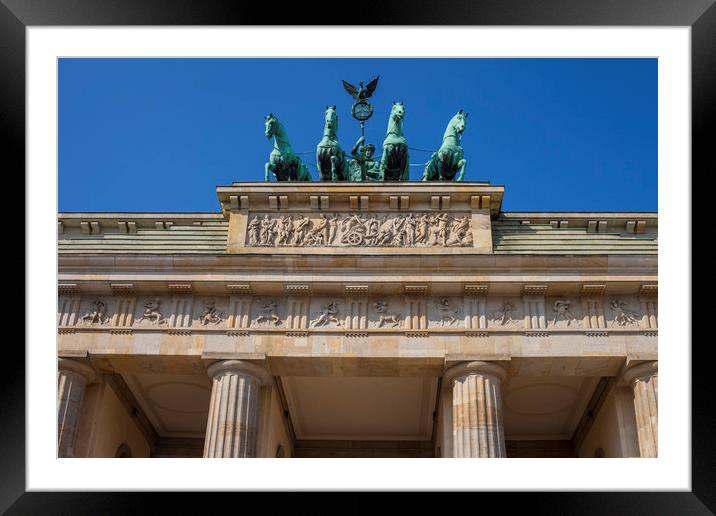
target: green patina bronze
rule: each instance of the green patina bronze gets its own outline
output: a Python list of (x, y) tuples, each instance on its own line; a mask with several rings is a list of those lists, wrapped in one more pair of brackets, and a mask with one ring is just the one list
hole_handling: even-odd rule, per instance
[(375, 147), (371, 144), (363, 145), (365, 138), (361, 136), (352, 149), (351, 154), (354, 159), (350, 161), (351, 181), (383, 181), (383, 172), (380, 166), (380, 162), (376, 161), (373, 157)]
[(265, 117), (265, 134), (269, 139), (273, 138), (273, 149), (270, 154), (269, 160), (265, 165), (265, 181), (270, 181), (270, 172), (274, 175), (277, 181), (311, 181), (311, 177), (307, 167), (301, 160), (299, 156), (294, 153), (288, 140), (286, 132), (283, 126), (275, 115), (270, 114)]
[(345, 153), (340, 147), (337, 136), (338, 124), (338, 119), (335, 105), (326, 107), (325, 116), (325, 122), (323, 136), (316, 149), (316, 161), (320, 181), (345, 181), (352, 180), (351, 175)]
[(385, 181), (394, 181), (409, 180), (409, 161), (407, 141), (403, 133), (403, 124), (405, 113), (405, 109), (402, 102), (393, 102), (389, 119), (386, 137), (383, 143), (383, 149), (380, 166)]
[[(316, 166), (320, 181), (350, 181), (354, 182), (375, 181), (409, 181), (409, 148), (404, 133), (405, 108), (403, 102), (393, 102), (383, 145), (380, 161), (374, 159), (375, 146), (365, 143), (364, 124), (373, 114), (373, 109), (368, 100), (376, 89), (378, 81), (376, 77), (364, 87), (361, 81), (358, 87), (342, 80), (345, 90), (357, 101), (353, 104), (351, 114), (361, 125), (361, 136), (351, 150), (353, 159), (349, 161), (338, 140), (338, 117), (335, 105), (326, 107), (323, 136), (316, 148)], [(466, 162), (460, 140), (466, 125), (467, 114), (460, 109), (449, 123), (444, 133), (441, 147), (431, 157), (425, 165), (422, 181), (464, 181)], [(266, 116), (265, 135), (273, 140), (273, 149), (265, 166), (265, 180), (269, 181), (271, 172), (278, 181), (312, 181), (307, 167), (292, 149), (283, 126), (272, 113)]]
[(439, 150), (433, 154), (427, 163), (422, 177), (422, 181), (464, 181), (466, 162), (463, 149), (460, 143), (461, 136), (466, 126), (466, 121), (468, 114), (459, 109), (457, 114), (451, 119), (444, 133), (442, 144)]

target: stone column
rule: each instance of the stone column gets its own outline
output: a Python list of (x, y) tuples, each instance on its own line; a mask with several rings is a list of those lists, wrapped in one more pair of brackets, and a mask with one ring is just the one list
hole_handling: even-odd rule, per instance
[(86, 385), (94, 380), (95, 374), (92, 368), (78, 361), (69, 359), (58, 358), (58, 404), (57, 408), (58, 418), (58, 457), (74, 457), (74, 450), (79, 420), (80, 409)]
[(212, 390), (205, 441), (204, 457), (256, 457), (256, 450), (260, 393), (261, 386), (267, 384), (270, 378), (268, 373), (262, 366), (239, 360), (225, 360), (211, 364), (206, 371), (212, 380)]
[(658, 457), (658, 361), (653, 361), (639, 364), (628, 368), (623, 375), (623, 381), (633, 389), (637, 431), (641, 457)]
[(445, 373), (445, 381), (452, 391), (452, 456), (457, 458), (470, 457), (505, 457), (506, 454), (502, 414), (501, 384), (507, 372), (497, 364), (478, 361), (460, 363), (448, 369)]

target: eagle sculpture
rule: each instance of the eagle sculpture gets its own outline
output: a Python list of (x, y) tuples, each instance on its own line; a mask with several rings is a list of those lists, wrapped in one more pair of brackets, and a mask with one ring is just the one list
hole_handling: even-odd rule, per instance
[(359, 87), (357, 88), (353, 85), (344, 80), (342, 80), (343, 85), (346, 90), (354, 99), (359, 100), (364, 100), (371, 97), (377, 86), (379, 76), (377, 76), (364, 87), (363, 86), (363, 82), (359, 82)]

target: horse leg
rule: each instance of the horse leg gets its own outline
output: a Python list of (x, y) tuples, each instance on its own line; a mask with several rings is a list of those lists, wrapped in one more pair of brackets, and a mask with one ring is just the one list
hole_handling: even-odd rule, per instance
[(446, 179), (444, 171), (449, 167), (448, 155), (447, 157), (444, 151), (439, 151), (438, 169), (438, 181), (445, 181)]
[(455, 181), (463, 181), (464, 179), (465, 172), (466, 168), (466, 161), (467, 160), (463, 159), (458, 162), (458, 166), (459, 170), (457, 177), (456, 176)]
[(316, 167), (318, 172), (319, 180), (319, 181), (324, 179), (324, 174), (323, 174), (321, 158), (322, 158), (321, 151), (317, 149), (316, 156)]
[(421, 181), (428, 181), (429, 179), (429, 168), (431, 164), (431, 161), (428, 161), (425, 166), (423, 174), (421, 178)]
[(405, 180), (405, 181), (409, 180), (409, 170), (410, 166), (409, 161), (409, 155), (407, 145), (406, 143), (405, 147), (403, 167), (402, 168), (401, 180)]
[(265, 165), (265, 181), (268, 182), (270, 181), (270, 172), (273, 171), (273, 167), (272, 167), (270, 162), (267, 162)]
[(433, 180), (435, 167), (436, 153), (433, 153), (430, 158), (425, 167), (423, 175), (421, 181), (429, 181)]
[(387, 180), (386, 179), (386, 174), (387, 156), (389, 152), (389, 148), (388, 146), (384, 146), (382, 150), (381, 161), (380, 159), (379, 169), (380, 173), (383, 177), (383, 181)]
[(330, 157), (331, 171), (331, 181), (336, 182), (340, 180), (337, 173), (337, 163), (338, 159), (336, 155), (331, 155)]

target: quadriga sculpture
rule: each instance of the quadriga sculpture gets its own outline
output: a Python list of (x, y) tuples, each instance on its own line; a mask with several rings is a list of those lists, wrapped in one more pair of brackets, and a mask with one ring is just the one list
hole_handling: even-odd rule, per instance
[(349, 167), (345, 156), (345, 152), (340, 147), (337, 136), (338, 124), (338, 119), (335, 105), (326, 107), (325, 116), (325, 122), (323, 136), (316, 149), (316, 160), (320, 181), (345, 181), (350, 179), (349, 174)]
[(430, 159), (427, 163), (421, 181), (463, 181), (466, 167), (466, 162), (463, 149), (460, 143), (461, 136), (465, 128), (468, 114), (463, 112), (463, 110), (459, 110), (456, 115), (452, 117), (445, 131), (440, 149), (432, 155)]
[(288, 140), (286, 132), (283, 126), (275, 115), (270, 114), (265, 117), (265, 134), (269, 139), (273, 138), (273, 149), (270, 154), (269, 160), (265, 165), (265, 180), (270, 182), (270, 173), (273, 173), (277, 181), (310, 181), (311, 177), (307, 167), (301, 160), (299, 156), (294, 153)]
[(380, 168), (383, 171), (384, 181), (396, 181), (409, 179), (409, 169), (408, 148), (407, 141), (403, 133), (403, 124), (405, 113), (405, 109), (402, 102), (393, 102), (389, 119), (386, 137), (383, 143), (383, 148)]

